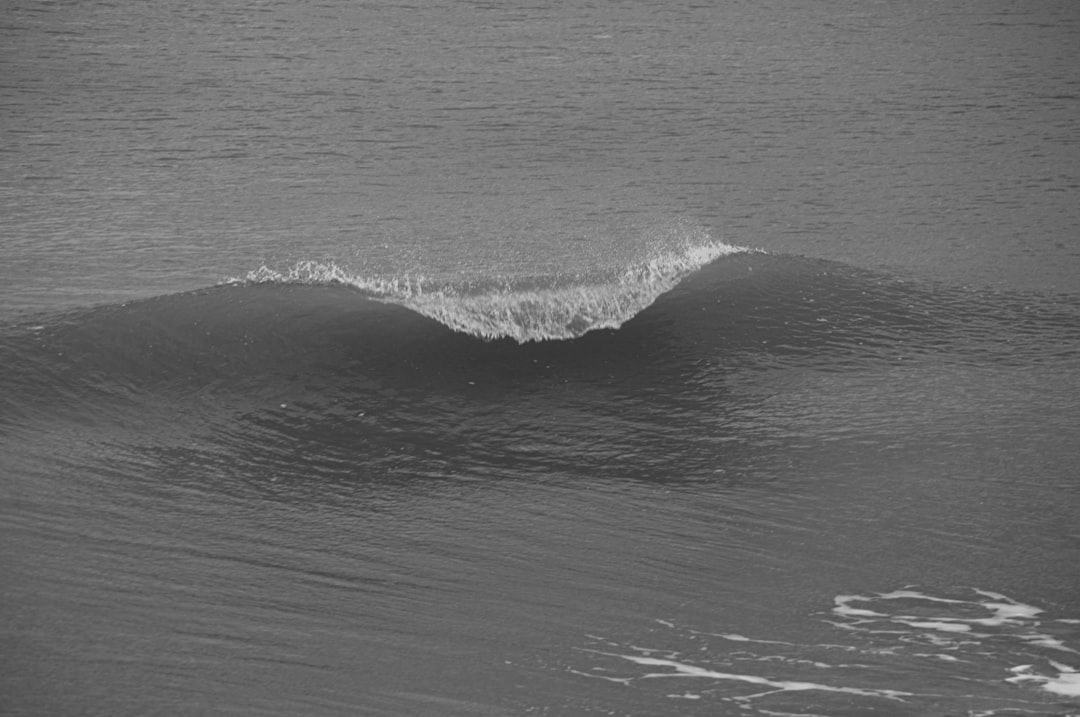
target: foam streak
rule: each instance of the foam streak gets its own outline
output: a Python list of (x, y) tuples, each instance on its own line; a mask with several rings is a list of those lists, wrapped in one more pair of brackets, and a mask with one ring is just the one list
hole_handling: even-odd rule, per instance
[(902, 702), (904, 697), (912, 696), (912, 693), (885, 689), (867, 689), (852, 687), (839, 687), (810, 682), (773, 680), (761, 676), (721, 672), (695, 666), (669, 659), (604, 653), (630, 661), (643, 666), (660, 667), (671, 667), (675, 672), (648, 673), (639, 678), (688, 677), (735, 681), (771, 688), (767, 691), (739, 698), (745, 700), (786, 691), (821, 691), (871, 697), (881, 697)]

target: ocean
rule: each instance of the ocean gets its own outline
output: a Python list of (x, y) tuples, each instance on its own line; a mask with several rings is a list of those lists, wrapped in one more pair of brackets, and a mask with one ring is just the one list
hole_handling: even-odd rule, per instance
[(0, 707), (2, 715), (674, 715), (1019, 717), (1080, 715), (1080, 75), (1080, 5), (1065, 0), (914, 3), (786, 0), (697, 2), (266, 0), (11, 0), (0, 24)]

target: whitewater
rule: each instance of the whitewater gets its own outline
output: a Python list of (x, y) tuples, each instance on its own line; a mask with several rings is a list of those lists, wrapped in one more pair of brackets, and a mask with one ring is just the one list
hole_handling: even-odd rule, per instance
[(616, 270), (585, 275), (488, 279), (480, 287), (473, 282), (460, 286), (430, 283), (419, 277), (366, 278), (354, 275), (332, 262), (301, 261), (283, 273), (263, 266), (240, 279), (228, 279), (225, 283), (295, 283), (315, 285), (339, 284), (356, 288), (369, 296), (408, 307), (457, 331), (487, 339), (512, 338), (519, 343), (573, 338), (595, 329), (616, 329), (678, 283), (683, 277), (720, 257), (749, 250), (715, 241), (667, 249), (644, 261)]

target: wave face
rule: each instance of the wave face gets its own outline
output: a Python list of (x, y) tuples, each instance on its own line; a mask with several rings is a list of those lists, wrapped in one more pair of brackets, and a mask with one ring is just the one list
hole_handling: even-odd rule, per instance
[[(613, 273), (608, 281), (536, 278), (503, 284), (443, 286), (417, 280), (367, 280), (346, 275), (329, 264), (299, 265), (285, 275), (262, 269), (243, 279), (199, 291), (39, 317), (4, 327), (0, 358), (7, 368), (0, 380), (7, 418), (57, 409), (101, 411), (102, 398), (129, 399), (149, 392), (188, 396), (194, 391), (261, 397), (277, 395), (330, 401), (332, 387), (356, 389), (367, 403), (385, 410), (420, 412), (442, 393), (457, 401), (478, 385), (495, 392), (548, 394), (571, 382), (600, 407), (611, 402), (610, 385), (639, 397), (661, 390), (669, 401), (693, 400), (702, 386), (718, 385), (735, 368), (811, 367), (823, 371), (850, 371), (869, 366), (900, 366), (923, 360), (1024, 366), (1075, 358), (1080, 339), (1077, 302), (1025, 296), (979, 295), (907, 283), (834, 263), (746, 251), (715, 243), (657, 256)], [(421, 401), (402, 406), (399, 390), (425, 391)]]
[(520, 343), (575, 338), (593, 330), (618, 328), (676, 285), (686, 275), (721, 257), (748, 251), (720, 242), (687, 245), (658, 253), (624, 269), (569, 277), (531, 277), (457, 285), (440, 285), (413, 278), (371, 278), (354, 275), (332, 262), (304, 261), (283, 272), (264, 266), (231, 283), (269, 283), (352, 286), (379, 300), (404, 306), (436, 320), (454, 330), (486, 339), (512, 338)]

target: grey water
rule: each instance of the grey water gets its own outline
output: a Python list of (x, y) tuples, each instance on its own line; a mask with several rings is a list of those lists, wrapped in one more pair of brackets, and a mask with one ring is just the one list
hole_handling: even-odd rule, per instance
[[(0, 46), (0, 714), (743, 715), (1080, 715), (1080, 9), (1071, 2), (461, 2), (13, 2), (3, 5)], [(552, 319), (571, 302), (572, 329), (608, 318), (621, 326), (533, 342), (471, 337), (435, 321), (479, 310), (495, 326)], [(623, 301), (631, 274), (652, 287), (657, 262), (684, 265), (705, 246), (714, 252), (634, 317), (590, 314)]]

